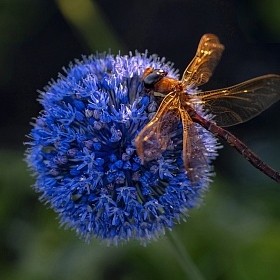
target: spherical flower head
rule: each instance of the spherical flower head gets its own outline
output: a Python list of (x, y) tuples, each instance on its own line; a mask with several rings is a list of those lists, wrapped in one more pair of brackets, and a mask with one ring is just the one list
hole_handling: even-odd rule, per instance
[[(153, 94), (149, 94), (144, 90), (141, 78), (145, 68), (149, 67), (165, 69), (172, 78), (178, 78), (170, 63), (166, 63), (164, 59), (160, 59), (155, 55), (150, 56), (136, 52), (127, 56), (104, 54), (82, 58), (82, 61), (75, 61), (57, 81), (52, 81), (40, 94), (40, 99), (43, 109), (36, 120), (29, 136), (31, 140), (26, 155), (26, 161), (36, 177), (35, 189), (41, 194), (41, 200), (49, 204), (59, 216), (62, 225), (75, 230), (79, 235), (88, 241), (95, 237), (113, 244), (123, 243), (131, 239), (137, 239), (143, 244), (155, 239), (167, 229), (172, 229), (174, 225), (187, 216), (187, 211), (200, 203), (203, 193), (208, 187), (212, 171), (205, 167), (205, 175), (195, 186), (191, 185), (184, 168), (182, 157), (182, 126), (175, 127), (170, 144), (160, 157), (142, 165), (135, 148), (135, 138), (156, 112), (159, 104)], [(208, 132), (199, 126), (197, 128), (208, 153), (207, 160), (209, 164), (216, 155), (217, 145), (216, 139)], [(205, 118), (212, 117), (204, 114), (202, 108), (195, 107)]]

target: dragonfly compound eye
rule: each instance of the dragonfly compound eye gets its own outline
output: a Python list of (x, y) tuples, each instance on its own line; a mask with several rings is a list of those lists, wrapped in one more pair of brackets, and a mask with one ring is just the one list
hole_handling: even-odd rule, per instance
[(167, 72), (161, 69), (154, 69), (152, 72), (145, 77), (144, 76), (143, 83), (145, 88), (148, 89), (153, 89), (154, 85), (167, 75)]

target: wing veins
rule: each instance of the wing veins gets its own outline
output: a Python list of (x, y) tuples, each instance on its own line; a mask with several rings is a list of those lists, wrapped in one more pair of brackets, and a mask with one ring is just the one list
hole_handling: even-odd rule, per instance
[(221, 57), (224, 47), (219, 41), (218, 37), (213, 34), (206, 34), (202, 36), (202, 37), (199, 43), (196, 54), (192, 61), (188, 65), (183, 74), (182, 79), (183, 84), (186, 86), (194, 84), (197, 86), (201, 85), (207, 82), (211, 76)]
[(264, 76), (258, 77), (233, 86), (226, 88), (210, 91), (202, 92), (195, 95), (197, 98), (197, 102), (194, 97), (194, 103), (202, 103), (206, 109), (216, 115), (215, 120), (219, 126), (229, 126), (244, 122), (254, 117), (266, 109), (280, 99), (280, 75), (266, 75)]
[[(135, 142), (138, 155), (143, 163), (145, 161), (144, 146), (146, 142), (149, 148), (149, 141), (152, 143), (150, 147), (151, 151), (154, 145), (154, 154), (149, 156), (151, 157), (146, 160), (151, 160), (159, 156), (166, 148), (165, 146), (168, 141), (168, 136), (170, 140), (170, 133), (163, 135), (160, 130), (161, 126), (161, 120), (167, 115), (170, 110), (176, 112), (176, 108), (179, 107), (174, 104), (179, 102), (177, 95), (176, 97), (176, 92), (171, 92), (163, 99), (155, 115), (149, 122), (140, 132), (136, 138)], [(148, 147), (147, 149), (145, 149), (146, 154), (150, 152)], [(178, 108), (177, 110), (177, 115), (179, 113)], [(160, 139), (165, 137), (165, 140)], [(153, 142), (156, 141), (157, 145)]]
[(183, 126), (183, 159), (185, 168), (189, 179), (192, 185), (194, 185), (199, 182), (205, 173), (205, 169), (208, 169), (208, 164), (206, 158), (207, 150), (200, 137), (194, 123), (185, 109), (180, 106), (180, 111), (181, 119)]

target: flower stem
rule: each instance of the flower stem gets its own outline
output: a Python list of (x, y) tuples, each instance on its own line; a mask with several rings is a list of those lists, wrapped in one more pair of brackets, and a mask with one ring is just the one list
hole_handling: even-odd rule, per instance
[(176, 233), (172, 231), (168, 238), (169, 242), (168, 242), (170, 249), (185, 273), (187, 277), (188, 280), (205, 280), (204, 276), (201, 273), (191, 258), (186, 249), (183, 243)]

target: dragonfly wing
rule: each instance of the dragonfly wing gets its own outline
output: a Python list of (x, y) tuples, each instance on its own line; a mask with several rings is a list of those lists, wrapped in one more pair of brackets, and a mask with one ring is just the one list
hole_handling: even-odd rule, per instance
[(200, 137), (194, 123), (191, 119), (187, 112), (184, 108), (180, 108), (180, 112), (183, 126), (183, 159), (186, 171), (189, 179), (192, 185), (194, 185), (199, 182), (204, 175), (206, 170), (209, 170), (209, 166), (206, 159), (208, 153), (205, 146)]
[(220, 126), (230, 126), (247, 121), (259, 114), (280, 99), (280, 75), (266, 75), (252, 79), (231, 87), (212, 91), (201, 92), (196, 95), (198, 102), (204, 104), (205, 109), (207, 109), (215, 115), (215, 122)]
[(182, 77), (182, 81), (185, 86), (194, 84), (197, 86), (201, 85), (207, 82), (211, 76), (221, 57), (224, 47), (219, 41), (218, 37), (213, 34), (206, 34), (202, 36), (202, 37), (199, 43), (197, 51), (195, 56), (188, 66), (184, 72)]
[(136, 138), (135, 142), (138, 155), (141, 159), (142, 163), (158, 158), (165, 151), (168, 146), (172, 133), (176, 128), (180, 120), (180, 116), (178, 108), (178, 98), (175, 92), (171, 92), (164, 98), (158, 110), (155, 115), (151, 120), (140, 132)]

